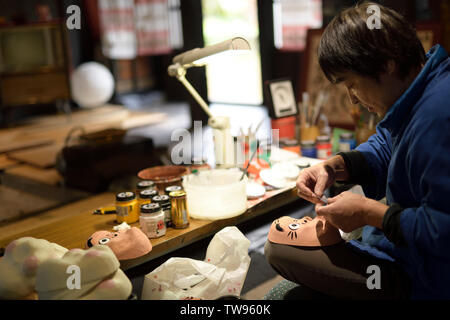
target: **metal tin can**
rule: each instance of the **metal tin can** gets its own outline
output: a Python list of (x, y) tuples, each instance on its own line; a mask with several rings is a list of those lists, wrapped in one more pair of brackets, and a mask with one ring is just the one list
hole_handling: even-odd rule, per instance
[(115, 203), (116, 209), (116, 220), (120, 223), (125, 222), (129, 224), (139, 221), (139, 209), (138, 204), (135, 193), (130, 191), (122, 192), (116, 194), (116, 199)]
[(140, 206), (140, 218), (139, 218), (141, 230), (146, 234), (148, 238), (158, 238), (165, 235), (167, 230), (164, 221), (164, 213), (158, 203), (147, 203), (149, 204), (144, 204)]
[(332, 145), (330, 141), (330, 137), (326, 135), (322, 135), (317, 137), (316, 150), (317, 148), (317, 158), (320, 159), (325, 160), (331, 157), (332, 153)]
[(189, 225), (189, 216), (186, 203), (186, 192), (181, 190), (182, 191), (173, 191), (169, 194), (171, 202), (172, 226), (177, 229), (187, 228)]
[(165, 215), (165, 219), (164, 220), (166, 227), (171, 227), (172, 225), (171, 208), (171, 204), (170, 199), (168, 195), (157, 195), (152, 198), (152, 203), (158, 203), (161, 207)]
[(156, 195), (158, 195), (158, 194), (157, 190), (153, 189), (147, 189), (139, 191), (138, 202), (139, 207), (144, 204), (152, 203), (151, 202), (152, 198)]
[(182, 187), (177, 185), (172, 185), (174, 186), (169, 186), (165, 188), (165, 194), (167, 195), (171, 194), (169, 193), (173, 191), (178, 191), (182, 190)]

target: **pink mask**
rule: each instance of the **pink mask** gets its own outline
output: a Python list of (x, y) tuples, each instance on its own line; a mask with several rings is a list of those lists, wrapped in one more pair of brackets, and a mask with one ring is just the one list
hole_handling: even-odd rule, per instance
[(338, 229), (333, 226), (322, 217), (317, 217), (313, 219), (307, 216), (300, 219), (296, 219), (286, 216), (284, 216), (274, 221), (271, 226), (268, 236), (269, 241), (279, 244), (310, 247), (317, 247), (333, 245), (343, 241), (341, 237)]
[(109, 246), (116, 256), (118, 260), (125, 260), (137, 258), (143, 256), (152, 250), (152, 246), (150, 240), (139, 228), (133, 227), (130, 229), (124, 230), (120, 230), (116, 232), (100, 231), (95, 232), (87, 241), (87, 247), (91, 247), (95, 245), (105, 245)]

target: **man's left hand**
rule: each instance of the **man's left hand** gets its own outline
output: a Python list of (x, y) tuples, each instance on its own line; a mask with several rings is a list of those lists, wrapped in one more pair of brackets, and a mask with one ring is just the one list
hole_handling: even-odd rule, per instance
[(369, 199), (361, 195), (346, 191), (333, 198), (328, 198), (328, 205), (318, 204), (316, 206), (316, 212), (318, 216), (322, 216), (334, 226), (339, 229), (347, 233), (366, 225), (372, 225), (381, 228), (383, 217), (388, 207), (374, 200)]

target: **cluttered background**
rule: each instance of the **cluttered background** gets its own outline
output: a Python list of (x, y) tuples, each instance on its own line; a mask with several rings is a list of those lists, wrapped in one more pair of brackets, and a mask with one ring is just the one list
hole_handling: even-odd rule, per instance
[[(189, 174), (199, 179), (218, 164), (216, 127), (209, 121), (210, 115), (199, 106), (199, 101), (168, 70), (179, 55), (195, 48), (204, 48), (235, 37), (244, 37), (250, 46), (249, 54), (210, 63), (203, 67), (189, 69), (186, 78), (208, 105), (211, 114), (229, 119), (226, 131), (235, 152), (230, 155), (231, 166), (245, 172), (254, 189), (242, 189), (240, 200), (237, 184), (225, 191), (227, 199), (216, 196), (217, 216), (212, 220), (233, 218), (217, 208), (230, 202), (243, 205), (247, 215), (229, 223), (241, 223), (245, 234), (249, 239), (252, 263), (243, 292), (249, 292), (276, 275), (264, 261), (263, 246), (271, 219), (285, 213), (299, 217), (310, 214), (313, 209), (290, 193), (299, 170), (342, 151), (352, 150), (372, 135), (380, 119), (360, 106), (351, 104), (345, 88), (331, 85), (320, 70), (316, 53), (323, 30), (337, 12), (356, 3), (350, 0), (244, 0), (0, 0), (0, 202), (1, 248), (19, 234), (27, 235), (32, 230), (46, 233), (49, 223), (57, 224), (66, 218), (70, 219), (70, 228), (76, 228), (82, 212), (84, 221), (93, 222), (81, 233), (59, 239), (64, 246), (81, 246), (97, 228), (111, 228), (117, 222), (138, 223), (136, 219), (127, 221), (108, 217), (108, 208), (117, 215), (120, 192), (131, 192), (136, 197), (127, 201), (142, 200), (136, 185), (141, 181), (152, 181), (158, 195), (170, 194), (165, 187), (176, 185), (188, 188), (188, 180), (182, 185), (182, 177)], [(448, 1), (426, 0), (386, 0), (378, 2), (401, 13), (414, 25), (426, 51), (438, 43), (450, 51), (450, 5)], [(130, 265), (140, 268), (129, 271), (140, 296), (144, 275), (167, 259), (169, 245), (183, 243), (178, 236), (185, 236), (195, 246), (173, 253), (202, 259), (213, 234), (228, 224), (191, 222), (192, 233), (181, 234), (169, 229), (166, 238), (153, 242), (154, 261), (152, 266), (136, 263)], [(192, 221), (212, 218), (198, 207), (191, 212)], [(180, 137), (194, 137), (180, 149)], [(206, 202), (204, 190), (198, 197)], [(229, 210), (242, 214), (242, 208)], [(193, 200), (195, 191), (186, 194)], [(270, 216), (263, 219), (261, 215), (269, 212)], [(190, 207), (200, 202), (191, 200)]]

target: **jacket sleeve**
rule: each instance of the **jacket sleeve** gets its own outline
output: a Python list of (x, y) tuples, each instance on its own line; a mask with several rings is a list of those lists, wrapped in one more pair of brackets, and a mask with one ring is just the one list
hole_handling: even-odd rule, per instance
[(386, 196), (386, 185), (388, 168), (391, 157), (391, 138), (389, 132), (385, 129), (377, 125), (377, 132), (369, 138), (367, 142), (360, 144), (355, 150), (359, 151), (363, 156), (371, 173), (371, 179), (366, 179), (360, 183), (366, 196), (373, 199), (379, 200)]
[(450, 151), (450, 135), (448, 129), (450, 125), (450, 117), (437, 117), (432, 121), (423, 120), (416, 128), (411, 128), (414, 133), (408, 142), (409, 150), (406, 157), (407, 172), (411, 175), (408, 180), (414, 183), (403, 187), (410, 188), (420, 205), (416, 207), (405, 207), (400, 216), (400, 228), (410, 251), (417, 258), (416, 263), (423, 263), (425, 256), (432, 257), (442, 260), (450, 261)]

